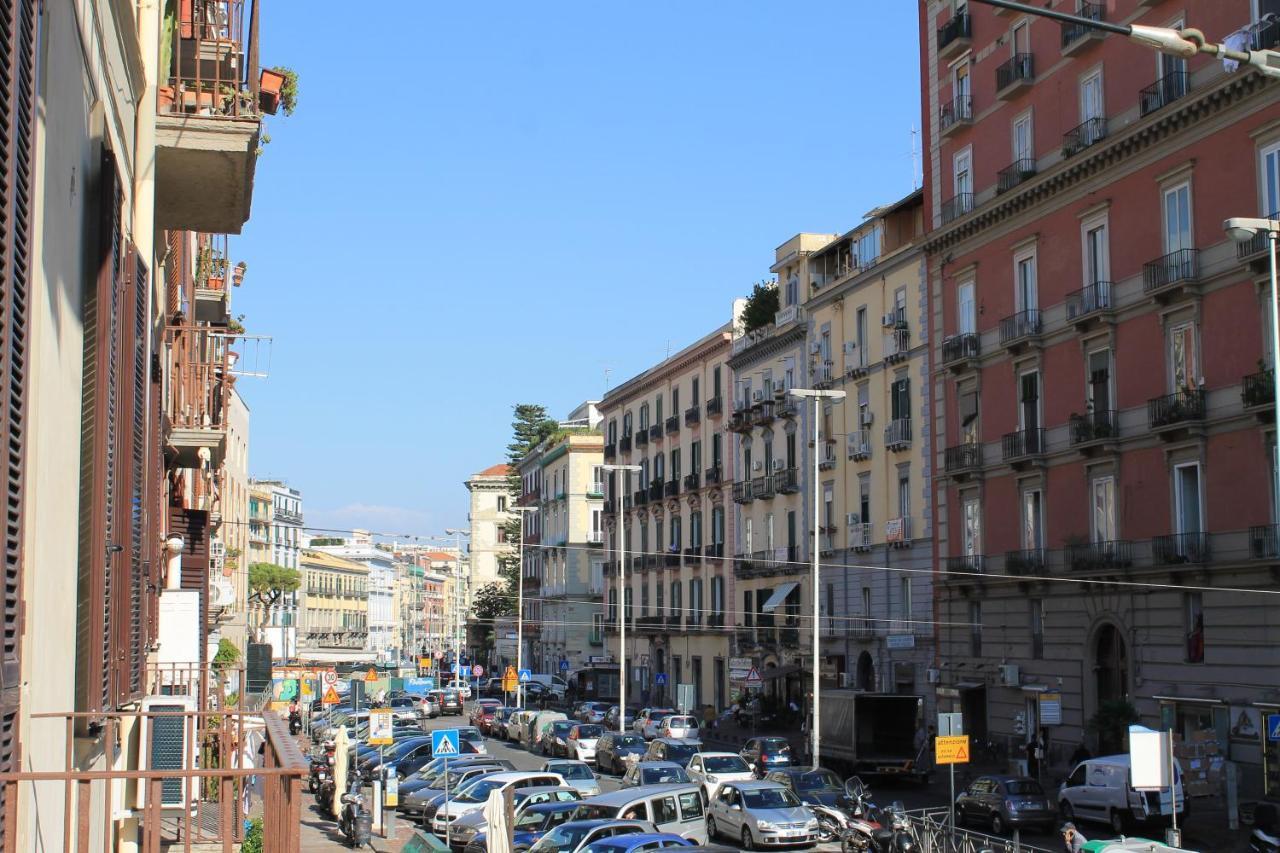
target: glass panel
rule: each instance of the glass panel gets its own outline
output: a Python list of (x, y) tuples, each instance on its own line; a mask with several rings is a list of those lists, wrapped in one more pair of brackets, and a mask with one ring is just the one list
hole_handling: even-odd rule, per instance
[(963, 508), (963, 520), (964, 552), (965, 556), (975, 556), (981, 552), (981, 537), (979, 503), (975, 498), (964, 501)]
[(1097, 74), (1088, 78), (1081, 83), (1081, 119), (1082, 123), (1094, 118), (1100, 118), (1104, 116), (1102, 82), (1101, 74)]
[(1261, 196), (1263, 210), (1259, 212), (1261, 216), (1271, 216), (1280, 210), (1280, 147), (1275, 147), (1263, 153), (1263, 184)]
[(1018, 260), (1016, 264), (1017, 292), (1018, 310), (1033, 310), (1038, 307), (1037, 296), (1035, 258), (1031, 257)]
[(1197, 533), (1203, 530), (1201, 513), (1199, 465), (1186, 465), (1175, 468), (1178, 523), (1177, 533)]
[(1109, 541), (1115, 539), (1114, 479), (1110, 478), (1104, 478), (1095, 481), (1093, 485), (1093, 542)]
[(1186, 184), (1165, 192), (1165, 252), (1170, 253), (1193, 247), (1190, 217), (1190, 188)]
[(1089, 285), (1102, 281), (1109, 281), (1109, 268), (1106, 237), (1106, 225), (1100, 225), (1087, 231), (1085, 241), (1085, 279), (1084, 284)]
[(1033, 490), (1024, 493), (1023, 510), (1023, 549), (1028, 550), (1035, 550), (1043, 547), (1042, 513), (1041, 501), (1043, 496), (1039, 490)]
[(976, 311), (974, 293), (974, 285), (971, 281), (959, 286), (958, 295), (958, 315), (959, 334), (972, 334), (976, 332)]
[(1031, 120), (1030, 116), (1023, 116), (1014, 123), (1013, 154), (1015, 160), (1033, 159), (1033, 144)]

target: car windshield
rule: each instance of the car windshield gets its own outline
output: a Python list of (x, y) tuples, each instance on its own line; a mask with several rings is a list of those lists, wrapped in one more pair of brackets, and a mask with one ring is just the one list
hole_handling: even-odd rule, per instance
[(562, 851), (575, 849), (590, 831), (589, 826), (566, 826), (562, 825), (544, 836), (534, 847), (530, 849), (530, 853), (546, 851)]
[(571, 729), (573, 728), (573, 723), (566, 721), (553, 723), (551, 731), (554, 736), (559, 737), (566, 737)]
[(632, 734), (620, 736), (616, 742), (616, 746), (623, 747), (643, 747), (647, 744), (640, 735)]
[(516, 832), (526, 831), (526, 832), (540, 830), (546, 819), (546, 814), (541, 812), (527, 812), (516, 820), (515, 827)]
[(650, 712), (650, 719), (655, 722), (660, 722), (666, 718), (674, 714), (674, 710), (655, 710)]
[(1012, 780), (1005, 783), (1005, 788), (1008, 793), (1013, 795), (1032, 796), (1043, 796), (1044, 792), (1040, 784), (1033, 780), (1028, 779), (1026, 780)]
[(761, 747), (762, 751), (773, 753), (789, 754), (791, 750), (789, 742), (781, 738), (766, 738), (761, 741)]
[(748, 790), (743, 792), (743, 799), (748, 809), (774, 809), (799, 807), (800, 803), (799, 799), (789, 790), (782, 788), (765, 788), (767, 789)]
[(793, 777), (796, 788), (802, 792), (819, 791), (844, 791), (843, 786), (838, 777), (831, 771), (819, 770), (804, 773)]
[(666, 759), (682, 763), (686, 762), (699, 751), (699, 747), (692, 744), (668, 744), (665, 751)]
[(402, 758), (414, 750), (428, 742), (426, 740), (415, 738), (416, 739), (404, 741), (394, 746), (390, 756), (393, 760)]
[(703, 761), (704, 768), (711, 773), (745, 773), (750, 769), (745, 760), (738, 756), (714, 756), (708, 757), (704, 756)]
[(458, 701), (458, 694), (454, 689), (450, 689), (444, 692), (444, 696), (447, 700), (452, 701)]
[(472, 742), (483, 742), (483, 737), (477, 728), (462, 728), (458, 730), (460, 739)]
[(564, 779), (593, 779), (594, 776), (591, 770), (586, 764), (578, 763), (572, 764), (560, 764), (548, 766), (549, 771), (560, 774)]
[(689, 728), (696, 727), (697, 723), (693, 718), (685, 716), (673, 716), (667, 721), (667, 725), (671, 727), (680, 727)]
[(603, 727), (599, 725), (583, 725), (578, 727), (577, 736), (578, 739), (596, 739), (602, 736), (603, 732)]
[(487, 801), (490, 792), (497, 789), (501, 788), (504, 783), (500, 780), (486, 779), (481, 779), (463, 789), (455, 798), (458, 802), (469, 803), (477, 803)]
[(659, 768), (647, 768), (642, 771), (642, 780), (644, 784), (660, 784), (672, 782), (686, 782), (691, 781), (684, 769), (680, 767), (661, 767)]

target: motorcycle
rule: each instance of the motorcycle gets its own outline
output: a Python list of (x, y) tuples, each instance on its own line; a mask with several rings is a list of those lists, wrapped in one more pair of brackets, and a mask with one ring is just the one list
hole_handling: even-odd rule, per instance
[(335, 790), (335, 782), (331, 775), (318, 784), (317, 790), (315, 792), (315, 800), (318, 807), (322, 813), (326, 815), (331, 812)]
[(882, 828), (878, 818), (881, 810), (869, 799), (869, 792), (859, 777), (855, 776), (845, 782), (845, 797), (842, 803), (846, 813), (846, 820), (839, 833), (843, 853), (860, 853), (871, 850), (875, 836)]
[(1268, 802), (1258, 803), (1255, 810), (1254, 821), (1254, 828), (1250, 836), (1249, 853), (1280, 853), (1280, 804)]
[(300, 712), (294, 711), (289, 713), (289, 730), (291, 735), (297, 735), (301, 733), (302, 729), (302, 720)]
[(889, 807), (880, 811), (878, 815), (871, 815), (879, 825), (878, 829), (872, 832), (869, 847), (870, 853), (918, 853), (919, 847), (909, 832), (910, 823), (902, 803), (896, 802)]
[(309, 771), (309, 789), (312, 794), (316, 794), (324, 780), (332, 776), (332, 766), (334, 762), (332, 751), (328, 750), (324, 755), (311, 757)]
[(364, 797), (353, 784), (351, 792), (343, 795), (341, 800), (343, 807), (338, 823), (338, 827), (347, 845), (353, 848), (358, 848), (370, 844), (372, 828), (372, 816), (365, 807)]

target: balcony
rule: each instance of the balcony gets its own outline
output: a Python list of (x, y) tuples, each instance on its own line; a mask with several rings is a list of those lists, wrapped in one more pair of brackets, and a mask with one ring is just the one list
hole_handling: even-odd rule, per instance
[(1106, 138), (1108, 134), (1108, 125), (1106, 117), (1092, 117), (1063, 135), (1062, 152), (1063, 158), (1068, 158)]
[(207, 463), (213, 469), (220, 467), (225, 455), (227, 441), (225, 409), (226, 358), (211, 353), (202, 357), (214, 359), (202, 362), (198, 353), (210, 348), (225, 352), (225, 339), (206, 335), (189, 328), (173, 330), (174, 347), (171, 351), (171, 375), (166, 412), (170, 427), (166, 436), (169, 453), (173, 456), (176, 467), (196, 469), (202, 468)]
[(662, 565), (666, 568), (679, 568), (681, 563), (681, 555), (678, 549), (673, 550), (668, 550), (662, 557)]
[(739, 407), (733, 413), (728, 424), (727, 429), (732, 432), (751, 432), (752, 424), (750, 409), (743, 407)]
[(888, 520), (885, 524), (885, 540), (891, 547), (900, 548), (909, 547), (911, 543), (911, 517), (900, 517)]
[(891, 421), (884, 431), (884, 442), (887, 449), (895, 452), (909, 449), (912, 441), (912, 434), (911, 419), (902, 418)]
[(940, 210), (941, 224), (947, 224), (971, 212), (974, 208), (974, 197), (972, 193), (960, 193), (943, 202)]
[(1017, 53), (996, 68), (996, 97), (1001, 100), (1009, 100), (1034, 83), (1034, 59), (1032, 54), (1026, 53)]
[(1068, 545), (1065, 556), (1067, 563), (1073, 571), (1109, 570), (1127, 568), (1133, 565), (1132, 542), (1128, 540), (1112, 540), (1084, 544)]
[(772, 422), (775, 417), (775, 403), (771, 400), (761, 400), (753, 405), (751, 409), (752, 421), (753, 425), (766, 425)]
[(621, 453), (630, 453), (632, 449), (632, 436), (629, 434), (624, 434), (618, 443), (618, 448)]
[(884, 360), (887, 365), (904, 360), (908, 357), (910, 349), (910, 330), (900, 328), (886, 334), (884, 338)]
[(1030, 343), (1037, 342), (1042, 331), (1042, 319), (1040, 309), (1027, 309), (1004, 318), (1000, 322), (1000, 335), (1001, 345), (1015, 352)]
[(1190, 78), (1187, 72), (1171, 72), (1140, 91), (1139, 96), (1140, 114), (1144, 117), (1187, 95), (1190, 90)]
[(663, 559), (662, 555), (656, 554), (648, 554), (644, 556), (644, 569), (657, 569), (662, 563)]
[(740, 651), (747, 648), (754, 648), (757, 646), (755, 629), (751, 627), (740, 628), (735, 631), (735, 641)]
[(700, 545), (691, 545), (685, 548), (683, 554), (686, 559), (696, 561), (702, 556), (702, 546)]
[(734, 502), (742, 504), (749, 503), (754, 500), (754, 494), (751, 480), (734, 482), (733, 487), (733, 498)]
[(1046, 565), (1045, 552), (1041, 547), (1036, 549), (1007, 551), (1005, 555), (1005, 573), (1011, 575), (1039, 575), (1043, 573)]
[[(1236, 250), (1237, 260), (1257, 272), (1265, 271), (1269, 266), (1270, 247), (1269, 242), (1269, 234), (1263, 231), (1246, 240), (1237, 242)], [(1280, 219), (1280, 212), (1272, 212), (1265, 218), (1273, 220)], [(1280, 23), (1277, 23), (1277, 29), (1280, 30)]]
[[(1107, 35), (1104, 31), (1081, 23), (1065, 23), (1061, 25), (1061, 46), (1063, 55), (1070, 56), (1083, 51)], [(1099, 22), (1105, 20), (1105, 6), (1101, 3), (1081, 2), (1076, 12), (1077, 16)]]
[(637, 432), (635, 436), (636, 448), (646, 446), (652, 441), (660, 440), (662, 436), (661, 428), (660, 424), (648, 427), (641, 427)]
[(1208, 562), (1210, 558), (1209, 534), (1198, 532), (1191, 532), (1157, 536), (1152, 539), (1152, 556), (1155, 563), (1162, 565), (1201, 564)]
[(794, 467), (789, 467), (777, 472), (772, 475), (773, 485), (774, 490), (781, 494), (792, 494), (799, 491), (798, 470)]
[(706, 415), (708, 418), (721, 416), (723, 409), (723, 398), (720, 396), (716, 396), (707, 400), (705, 405), (706, 411)]
[(848, 548), (858, 552), (866, 552), (871, 550), (872, 544), (872, 525), (869, 523), (857, 523), (849, 526), (848, 533)]
[(831, 441), (823, 442), (819, 463), (819, 470), (828, 470), (832, 469), (836, 466), (838, 459), (835, 445)]
[(961, 12), (953, 15), (949, 21), (937, 30), (937, 51), (939, 59), (946, 60), (958, 54), (971, 45), (972, 41), (972, 33), (971, 16), (966, 12)]
[(701, 419), (701, 411), (700, 406), (694, 405), (684, 411), (684, 424), (691, 427), (699, 424)]
[(794, 419), (798, 414), (797, 402), (795, 398), (788, 396), (777, 401), (774, 405), (774, 410), (777, 417), (788, 419)]
[(1249, 551), (1251, 559), (1275, 559), (1280, 558), (1280, 537), (1278, 533), (1280, 526), (1274, 524), (1270, 525), (1253, 526), (1249, 528)]
[(1010, 165), (999, 171), (997, 177), (997, 193), (1001, 194), (1012, 189), (1037, 174), (1037, 166), (1035, 158), (1022, 158), (1015, 161)]
[(1067, 319), (1079, 329), (1087, 328), (1092, 322), (1112, 318), (1114, 309), (1113, 284), (1109, 281), (1099, 281), (1079, 290), (1068, 293), (1066, 300)]
[(661, 500), (664, 495), (664, 481), (660, 479), (653, 479), (648, 486), (648, 495), (650, 502), (656, 502)]
[(604, 494), (604, 483), (599, 481), (593, 482), (587, 487), (586, 497), (596, 499), (602, 498)]
[(647, 489), (642, 488), (634, 492), (633, 501), (633, 505), (637, 507), (643, 506), (647, 504), (649, 499), (649, 493)]
[(723, 542), (716, 542), (705, 546), (704, 551), (704, 558), (721, 559), (724, 557), (724, 546)]
[(664, 497), (676, 497), (680, 492), (680, 480), (674, 477), (667, 481), (664, 486)]
[(636, 621), (637, 627), (641, 630), (657, 630), (665, 626), (665, 616), (654, 615), (656, 616), (645, 616), (639, 617)]
[(1103, 444), (1114, 444), (1119, 436), (1117, 412), (1113, 410), (1097, 410), (1082, 414), (1071, 413), (1069, 420), (1070, 439), (1072, 446), (1088, 454)]
[(680, 429), (680, 419), (678, 415), (670, 415), (665, 422), (665, 431), (667, 435), (674, 435), (679, 433)]
[(972, 95), (962, 95), (940, 106), (939, 114), (940, 134), (944, 139), (961, 128), (972, 126), (973, 122)]
[(706, 469), (704, 476), (706, 486), (719, 485), (722, 481), (722, 468), (719, 466), (714, 466)]
[(944, 565), (946, 572), (951, 573), (985, 574), (985, 555), (963, 555), (961, 556), (946, 557)]
[(781, 646), (785, 648), (799, 648), (799, 633), (798, 628), (792, 627), (785, 627), (778, 630), (778, 641)]
[(588, 545), (597, 546), (603, 545), (603, 530), (591, 530), (593, 531), (588, 531), (586, 540)]
[(615, 459), (617, 452), (617, 445), (615, 441), (611, 443), (606, 443), (603, 450), (603, 455), (605, 460), (608, 461)]
[(1152, 431), (1160, 432), (1184, 428), (1203, 423), (1206, 411), (1206, 395), (1202, 389), (1184, 389), (1171, 394), (1148, 400), (1148, 416), (1149, 426)]
[(775, 496), (774, 477), (767, 474), (752, 478), (752, 488), (754, 496), (758, 499), (771, 499)]
[(1021, 468), (1034, 461), (1041, 459), (1046, 451), (1045, 442), (1045, 430), (1041, 428), (1028, 428), (1008, 433), (1002, 436), (1002, 459), (1016, 469)]
[(956, 480), (962, 481), (980, 470), (982, 465), (982, 447), (980, 443), (972, 442), (946, 448), (944, 452), (944, 469), (946, 474)]
[(803, 320), (805, 316), (803, 307), (797, 304), (786, 307), (776, 312), (774, 322), (775, 329), (781, 329), (789, 325)]
[[(200, 234), (198, 240), (194, 293), (193, 317), (196, 322), (227, 326), (229, 319), (229, 306), (228, 293), (230, 286), (228, 279), (229, 260), (227, 235)], [(237, 267), (236, 274), (243, 278), (242, 268)]]
[(694, 491), (700, 488), (700, 481), (699, 474), (695, 472), (694, 473), (686, 474), (683, 479), (684, 489), (687, 491)]
[(1143, 292), (1160, 301), (1165, 301), (1179, 290), (1189, 290), (1199, 282), (1199, 249), (1182, 249), (1163, 256), (1143, 265)]
[(1275, 402), (1274, 376), (1272, 370), (1264, 370), (1257, 373), (1245, 376), (1242, 381), (1241, 390), (1242, 401), (1246, 410), (1258, 410), (1273, 409)]
[(861, 461), (869, 459), (871, 455), (871, 431), (863, 429), (850, 432), (847, 438), (847, 455), (850, 460)]
[(942, 363), (954, 372), (960, 372), (966, 369), (977, 368), (980, 351), (980, 337), (975, 333), (969, 332), (950, 336), (944, 339), (942, 345)]
[(835, 376), (834, 365), (832, 360), (825, 360), (815, 365), (814, 371), (814, 387), (821, 389), (830, 387), (833, 384)]

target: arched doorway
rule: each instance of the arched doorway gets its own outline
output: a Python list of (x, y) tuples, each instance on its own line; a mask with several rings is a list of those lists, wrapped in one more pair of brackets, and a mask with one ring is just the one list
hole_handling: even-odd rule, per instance
[(859, 689), (872, 692), (875, 688), (875, 678), (874, 665), (869, 652), (863, 651), (859, 656), (857, 663), (855, 686)]

